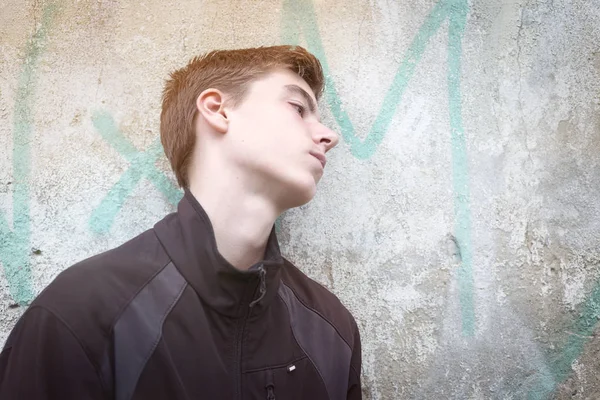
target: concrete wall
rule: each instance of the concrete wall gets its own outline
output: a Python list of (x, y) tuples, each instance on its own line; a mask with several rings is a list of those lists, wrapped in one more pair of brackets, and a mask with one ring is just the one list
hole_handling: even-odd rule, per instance
[(343, 0), (193, 1), (183, 2), (107, 0), (1, 0), (0, 7), (0, 259), (0, 344), (4, 341), (27, 302), (68, 265), (115, 246), (146, 229), (173, 209), (180, 196), (157, 138), (161, 88), (167, 73), (194, 55), (212, 49), (288, 43), (305, 45), (319, 56), (330, 79), (322, 106), (326, 122), (344, 138), (332, 155), (318, 195), (310, 205), (288, 213), (281, 222), (280, 234), (285, 254), (339, 296), (357, 317), (363, 338), (365, 399), (600, 399), (600, 339), (596, 328), (600, 313), (600, 3), (596, 0), (397, 0)]

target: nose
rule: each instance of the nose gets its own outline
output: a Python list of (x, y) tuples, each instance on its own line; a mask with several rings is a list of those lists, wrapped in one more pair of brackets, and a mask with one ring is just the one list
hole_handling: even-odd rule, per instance
[(314, 132), (313, 139), (317, 144), (324, 147), (324, 152), (328, 151), (334, 147), (339, 143), (339, 135), (335, 132), (319, 122)]

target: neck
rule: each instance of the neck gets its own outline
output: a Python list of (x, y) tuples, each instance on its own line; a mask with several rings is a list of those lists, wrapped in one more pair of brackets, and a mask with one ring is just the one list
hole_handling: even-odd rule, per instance
[[(196, 176), (190, 183), (190, 191), (201, 205), (210, 219), (215, 235), (218, 251), (227, 261), (240, 270), (246, 270), (254, 264), (264, 258), (266, 245), (276, 219), (279, 213), (273, 205), (267, 199), (246, 190), (240, 183), (240, 177), (230, 176), (221, 173), (212, 175)], [(200, 170), (209, 171), (215, 171), (215, 169), (200, 168)]]

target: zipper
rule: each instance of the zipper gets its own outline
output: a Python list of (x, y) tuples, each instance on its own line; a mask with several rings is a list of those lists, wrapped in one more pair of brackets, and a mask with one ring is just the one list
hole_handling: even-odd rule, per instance
[(259, 296), (249, 304), (249, 307), (252, 308), (263, 298), (266, 293), (266, 270), (265, 270), (263, 265), (261, 264), (258, 269), (259, 273)]
[(242, 371), (241, 367), (242, 349), (243, 335), (245, 326), (248, 318), (250, 314), (251, 308), (248, 309), (239, 326), (238, 333), (236, 339), (236, 348), (235, 365), (234, 369), (235, 373), (235, 386), (236, 390), (235, 399), (242, 399)]
[(274, 379), (273, 375), (274, 375), (272, 370), (271, 370), (267, 372), (268, 376), (268, 379), (267, 384), (265, 387), (267, 395), (266, 399), (269, 400), (276, 400), (275, 395), (275, 390)]
[[(242, 370), (241, 366), (242, 356), (242, 351), (243, 335), (247, 321), (254, 306), (256, 304), (263, 298), (266, 292), (266, 272), (262, 264), (258, 267), (259, 275), (259, 283), (258, 288), (259, 294), (258, 298), (254, 300), (249, 304), (246, 312), (240, 323), (236, 339), (236, 350), (234, 371), (236, 371), (234, 376), (236, 392), (235, 394), (235, 398), (242, 399)], [(257, 287), (253, 292), (253, 299), (255, 296), (257, 291)]]

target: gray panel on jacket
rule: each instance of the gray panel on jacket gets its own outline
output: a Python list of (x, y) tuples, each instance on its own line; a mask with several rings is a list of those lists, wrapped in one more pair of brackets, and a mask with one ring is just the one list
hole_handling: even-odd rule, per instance
[(290, 288), (281, 283), (278, 293), (288, 308), (293, 333), (299, 345), (312, 362), (324, 381), (330, 400), (346, 399), (347, 391), (351, 359), (352, 350), (331, 324), (316, 312), (302, 304)]
[(187, 283), (176, 268), (173, 263), (169, 263), (166, 267), (153, 278), (139, 293), (127, 307), (117, 322), (114, 328), (115, 389), (115, 400), (127, 400), (131, 399), (140, 376), (148, 360), (154, 351), (161, 337), (163, 323), (168, 314), (180, 297)]

